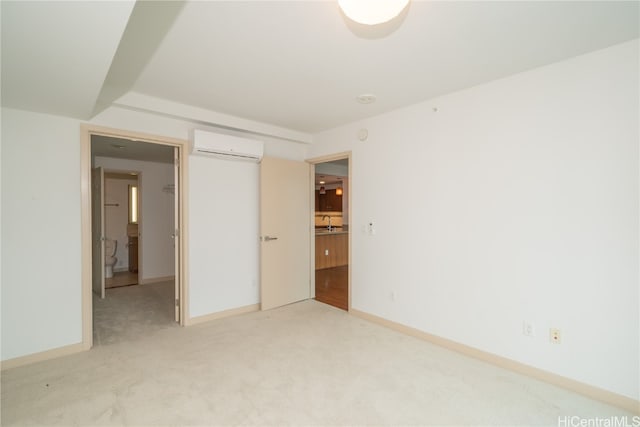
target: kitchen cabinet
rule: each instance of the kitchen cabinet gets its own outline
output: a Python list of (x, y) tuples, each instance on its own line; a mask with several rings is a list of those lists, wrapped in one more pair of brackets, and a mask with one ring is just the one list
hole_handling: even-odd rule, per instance
[(342, 195), (336, 195), (336, 189), (328, 189), (324, 194), (320, 194), (319, 190), (316, 190), (316, 194), (315, 198), (316, 202), (315, 207), (316, 205), (315, 211), (325, 212), (329, 211), (338, 212), (342, 212)]
[(320, 234), (315, 236), (315, 270), (346, 265), (348, 264), (348, 232), (333, 232), (335, 233)]

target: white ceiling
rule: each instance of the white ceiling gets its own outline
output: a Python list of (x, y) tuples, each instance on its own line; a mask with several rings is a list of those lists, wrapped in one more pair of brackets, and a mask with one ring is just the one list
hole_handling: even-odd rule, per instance
[[(639, 37), (639, 2), (533, 1), (414, 1), (395, 32), (377, 39), (348, 24), (333, 1), (202, 1), (182, 3), (148, 2), (137, 4), (124, 32), (122, 15), (128, 3), (110, 2), (61, 2), (39, 3), (2, 1), (2, 104), (8, 106), (89, 119), (88, 110), (99, 111), (122, 95), (141, 95), (220, 113), (210, 124), (230, 127), (223, 115), (234, 116), (309, 134), (550, 63)], [(364, 93), (375, 93), (378, 102), (368, 105), (357, 104), (355, 97)], [(96, 88), (102, 88), (97, 100)]]
[(98, 135), (92, 135), (91, 142), (92, 164), (95, 157), (105, 157), (134, 160), (165, 163), (173, 163), (174, 155), (174, 147), (165, 145), (144, 142)]
[(106, 76), (135, 3), (134, 1), (105, 2), (74, 2), (6, 1), (2, 0), (1, 5), (2, 105), (20, 109), (86, 119), (91, 116), (100, 93)]
[(348, 166), (349, 162), (348, 159), (342, 159), (320, 163), (315, 165), (315, 185), (321, 185), (321, 181), (324, 181), (324, 184), (334, 184), (341, 183), (348, 178)]

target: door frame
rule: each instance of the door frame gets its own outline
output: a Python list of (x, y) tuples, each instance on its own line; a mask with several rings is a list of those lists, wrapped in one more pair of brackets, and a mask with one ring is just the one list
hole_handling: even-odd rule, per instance
[(80, 150), (81, 160), (80, 164), (81, 222), (81, 272), (82, 316), (82, 349), (87, 350), (93, 346), (92, 273), (91, 184), (91, 135), (97, 135), (129, 139), (156, 144), (173, 146), (178, 148), (180, 161), (179, 165), (179, 187), (178, 191), (179, 227), (179, 251), (178, 262), (180, 267), (177, 278), (180, 286), (180, 293), (178, 297), (180, 310), (180, 325), (184, 326), (189, 319), (188, 306), (188, 255), (188, 214), (187, 210), (188, 184), (188, 141), (184, 140), (87, 124), (80, 124)]
[[(106, 212), (105, 205), (105, 173), (103, 167), (91, 167), (91, 202), (92, 208), (91, 212), (92, 240), (92, 292), (97, 294), (98, 292), (101, 299), (105, 299), (105, 291), (106, 281), (104, 251), (105, 253), (105, 228), (106, 220), (105, 216)], [(97, 195), (99, 189), (100, 194)]]
[[(141, 185), (142, 170), (125, 169), (109, 168), (108, 169), (104, 168), (105, 176), (105, 181), (108, 173), (125, 175), (130, 178), (135, 174), (136, 185), (138, 186), (139, 190), (139, 196), (142, 190)], [(139, 241), (138, 246), (137, 254), (139, 261), (138, 277), (142, 277), (142, 270), (143, 266), (141, 265), (142, 253), (142, 245)], [(138, 198), (138, 221), (139, 227), (142, 223), (143, 217), (143, 212), (142, 205), (140, 202), (140, 195)]]
[[(348, 198), (349, 219), (348, 248), (348, 305), (347, 312), (351, 312), (352, 304), (352, 238), (354, 230), (351, 225), (353, 216), (352, 201), (353, 188), (352, 179), (352, 151), (347, 151), (306, 159), (306, 161), (314, 166), (310, 170), (310, 175), (311, 194), (315, 194), (315, 165), (338, 160), (348, 159), (348, 181), (349, 185)], [(311, 246), (310, 251), (311, 257), (310, 268), (310, 296), (315, 299), (315, 227), (311, 227), (310, 231), (311, 235)], [(315, 198), (310, 197), (311, 224), (315, 224)]]

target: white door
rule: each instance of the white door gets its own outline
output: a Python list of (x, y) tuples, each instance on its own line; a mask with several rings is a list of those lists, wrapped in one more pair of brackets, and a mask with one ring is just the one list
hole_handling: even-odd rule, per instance
[(174, 149), (174, 201), (173, 207), (174, 211), (174, 230), (172, 235), (174, 247), (174, 272), (175, 276), (174, 280), (175, 312), (175, 321), (180, 323), (180, 302), (182, 298), (180, 291), (180, 241), (181, 237), (179, 231), (180, 218), (179, 217), (180, 212), (179, 207), (179, 199), (180, 195), (179, 190), (179, 172), (180, 154), (179, 150), (176, 146)]
[(260, 167), (260, 217), (261, 247), (260, 256), (261, 278), (261, 309), (266, 310), (310, 298), (310, 201), (310, 165), (304, 162), (264, 157)]
[(105, 298), (105, 257), (104, 259), (105, 243), (104, 204), (104, 171), (102, 167), (98, 167), (92, 170), (92, 189), (91, 193), (92, 199), (92, 288), (94, 292), (100, 296), (100, 298)]

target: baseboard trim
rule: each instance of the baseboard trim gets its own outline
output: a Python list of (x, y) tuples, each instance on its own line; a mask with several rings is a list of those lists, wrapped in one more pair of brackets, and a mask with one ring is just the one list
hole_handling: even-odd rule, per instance
[(252, 312), (259, 311), (260, 307), (260, 304), (254, 304), (226, 310), (205, 315), (193, 317), (188, 319), (187, 324), (189, 326), (206, 322), (214, 320), (248, 313)]
[(168, 281), (175, 280), (175, 276), (166, 276), (162, 277), (159, 277), (139, 280), (138, 284), (143, 285)]
[(71, 345), (60, 347), (45, 351), (31, 354), (10, 359), (0, 362), (0, 369), (2, 371), (43, 361), (52, 359), (77, 353), (88, 350), (86, 349), (83, 343), (78, 343)]
[(447, 339), (398, 323), (352, 308), (349, 314), (396, 331), (431, 343), (494, 365), (512, 371), (555, 385), (585, 396), (623, 409), (635, 414), (640, 414), (640, 401), (606, 390), (565, 377), (506, 358), (487, 352)]

